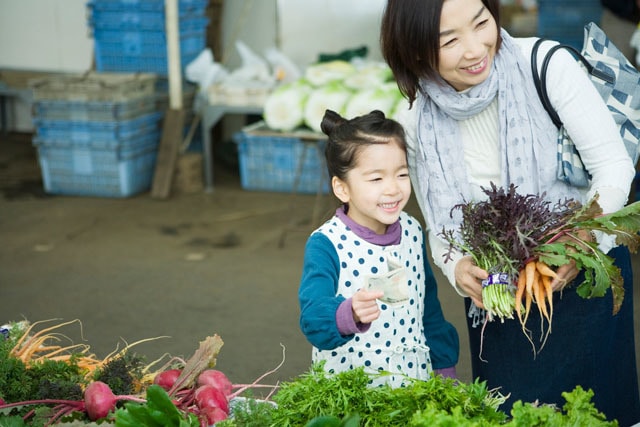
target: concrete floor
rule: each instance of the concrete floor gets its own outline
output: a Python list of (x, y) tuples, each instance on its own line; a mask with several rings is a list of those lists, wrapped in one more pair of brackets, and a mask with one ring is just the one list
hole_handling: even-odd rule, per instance
[[(36, 153), (27, 134), (11, 134), (0, 138), (0, 264), (0, 323), (25, 318), (31, 321), (56, 319), (42, 326), (78, 319), (82, 322), (62, 329), (75, 342), (85, 341), (96, 355), (103, 357), (115, 349), (142, 339), (165, 336), (136, 346), (132, 350), (153, 360), (167, 354), (189, 357), (204, 337), (219, 334), (225, 343), (218, 359), (218, 366), (236, 383), (250, 382), (280, 364), (285, 347), (285, 361), (277, 371), (264, 379), (264, 383), (288, 380), (309, 370), (311, 348), (298, 328), (297, 290), (306, 238), (312, 229), (310, 222), (315, 199), (312, 195), (293, 196), (283, 193), (242, 191), (237, 171), (216, 164), (214, 193), (176, 194), (166, 201), (154, 200), (146, 193), (125, 199), (50, 196), (43, 193)], [(461, 339), (461, 357), (457, 372), (463, 381), (471, 380), (468, 346), (462, 300), (435, 270), (442, 284), (439, 292), (445, 315), (457, 326)], [(320, 201), (323, 218), (332, 212), (333, 200), (327, 196)], [(636, 255), (636, 313), (639, 307), (640, 257)], [(419, 217), (417, 205), (412, 201), (407, 211)], [(279, 244), (284, 230), (288, 230), (283, 248)]]

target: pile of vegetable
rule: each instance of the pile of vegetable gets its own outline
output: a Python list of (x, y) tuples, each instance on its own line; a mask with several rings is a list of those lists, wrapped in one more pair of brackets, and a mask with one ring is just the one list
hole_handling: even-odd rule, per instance
[[(596, 409), (591, 401), (594, 394), (579, 387), (563, 394), (566, 404), (561, 408), (546, 404), (516, 402), (508, 415), (500, 407), (507, 398), (497, 390), (488, 390), (485, 382), (475, 381), (469, 384), (436, 376), (427, 381), (407, 379), (405, 387), (372, 386), (384, 373), (372, 375), (359, 368), (333, 375), (326, 372), (322, 364), (313, 365), (309, 371), (288, 382), (272, 385), (260, 383), (263, 379), (281, 366), (267, 372), (251, 384), (233, 384), (223, 372), (215, 369), (216, 358), (223, 344), (218, 335), (205, 338), (187, 361), (172, 357), (156, 370), (160, 360), (149, 363), (131, 351), (131, 345), (101, 360), (90, 354), (87, 347), (75, 347), (86, 351), (61, 359), (22, 360), (14, 351), (32, 339), (41, 340), (40, 353), (63, 335), (56, 331), (70, 322), (35, 331), (34, 327), (42, 323), (12, 323), (4, 330), (5, 338), (0, 337), (0, 427), (113, 425), (120, 427), (148, 426), (153, 427), (242, 427), (293, 426), (308, 427), (409, 426), (576, 426), (618, 426)], [(75, 362), (77, 357), (89, 357), (100, 365), (91, 371)], [(257, 389), (268, 391), (266, 396), (254, 397)]]
[(447, 261), (454, 249), (471, 256), (478, 266), (486, 270), (491, 275), (483, 284), (482, 294), (488, 320), (518, 317), (527, 335), (526, 323), (532, 304), (536, 304), (542, 319), (546, 319), (547, 327), (542, 346), (551, 329), (553, 310), (551, 282), (557, 277), (553, 268), (575, 261), (577, 268), (584, 271), (584, 280), (575, 290), (583, 298), (603, 297), (610, 288), (613, 299), (613, 315), (618, 312), (624, 297), (623, 279), (612, 258), (600, 250), (597, 243), (585, 237), (596, 231), (615, 236), (617, 245), (626, 245), (634, 254), (640, 245), (640, 202), (635, 202), (615, 212), (603, 215), (597, 195), (584, 205), (572, 199), (561, 200), (552, 205), (543, 194), (519, 194), (515, 185), (511, 184), (507, 190), (492, 183), (490, 188), (482, 188), (488, 198), (477, 202), (467, 202), (454, 206), (452, 212), (460, 210), (462, 221), (458, 230), (442, 230), (440, 235), (449, 242), (450, 250)]
[[(153, 369), (161, 360), (147, 364), (143, 357), (133, 354), (129, 351), (135, 343), (102, 359), (90, 353), (88, 345), (71, 345), (64, 347), (54, 344), (66, 338), (58, 329), (78, 321), (73, 321), (35, 330), (42, 322), (31, 323), (26, 322), (10, 323), (4, 328), (5, 336), (0, 343), (0, 414), (13, 416), (15, 426), (26, 425), (40, 426), (72, 421), (97, 421), (112, 422), (119, 426), (165, 426), (167, 417), (174, 420), (176, 426), (208, 426), (229, 417), (230, 409), (229, 402), (250, 386), (234, 386), (223, 372), (213, 369), (223, 342), (217, 334), (203, 340), (192, 357), (186, 361), (179, 358), (171, 358), (158, 369)], [(5, 424), (0, 415), (0, 426)], [(22, 424), (16, 424), (18, 418)]]
[(303, 128), (307, 128), (321, 133), (320, 124), (326, 110), (330, 109), (348, 118), (365, 114), (376, 109), (383, 111), (387, 116), (396, 119), (408, 109), (408, 102), (401, 95), (390, 69), (385, 63), (373, 62), (350, 62), (342, 60), (334, 60), (310, 65), (299, 79), (283, 84), (272, 91), (265, 101), (263, 117), (267, 126), (273, 130), (285, 132)]

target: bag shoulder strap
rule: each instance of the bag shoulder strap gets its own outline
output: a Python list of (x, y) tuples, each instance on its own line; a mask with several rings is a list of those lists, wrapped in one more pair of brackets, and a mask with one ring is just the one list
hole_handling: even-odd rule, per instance
[(559, 128), (562, 126), (562, 122), (550, 102), (547, 91), (546, 77), (549, 63), (554, 53), (561, 49), (567, 50), (578, 60), (583, 64), (586, 69), (588, 74), (599, 78), (605, 81), (611, 81), (611, 76), (595, 68), (575, 47), (561, 43), (553, 46), (546, 54), (543, 59), (540, 72), (538, 72), (537, 62), (539, 46), (547, 39), (539, 38), (534, 44), (531, 54), (531, 64), (535, 87), (539, 97), (545, 109), (548, 113), (554, 124)]

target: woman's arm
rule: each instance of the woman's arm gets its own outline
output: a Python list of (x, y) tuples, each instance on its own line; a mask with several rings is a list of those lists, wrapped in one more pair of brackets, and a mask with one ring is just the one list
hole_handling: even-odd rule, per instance
[[(592, 183), (586, 195), (587, 199), (591, 198), (595, 193), (599, 193), (599, 203), (605, 213), (616, 211), (626, 204), (630, 188), (635, 175), (635, 169), (609, 110), (585, 72), (571, 54), (564, 50), (560, 50), (553, 55), (547, 71), (547, 90), (551, 104), (555, 109), (576, 146), (585, 166), (592, 176)], [(544, 42), (541, 47), (540, 58), (552, 44)]]

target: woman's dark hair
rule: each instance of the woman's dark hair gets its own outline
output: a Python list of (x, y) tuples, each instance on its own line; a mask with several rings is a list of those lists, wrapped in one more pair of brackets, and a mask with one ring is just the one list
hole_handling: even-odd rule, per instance
[[(432, 79), (438, 77), (440, 18), (443, 4), (445, 0), (388, 0), (381, 22), (380, 41), (382, 55), (394, 74), (395, 79), (401, 92), (408, 98), (410, 105), (415, 101), (419, 87), (419, 79)], [(500, 28), (499, 17), (499, 0), (482, 0), (483, 4), (495, 19), (497, 27)], [(498, 43), (496, 48), (499, 49), (501, 39), (498, 31)]]
[(402, 126), (397, 121), (387, 118), (382, 111), (375, 110), (367, 114), (350, 119), (345, 119), (333, 110), (326, 110), (321, 123), (321, 129), (328, 137), (325, 154), (327, 168), (330, 177), (337, 177), (344, 180), (348, 171), (355, 167), (356, 157), (359, 149), (366, 146), (377, 144), (395, 143), (406, 152), (405, 132)]

